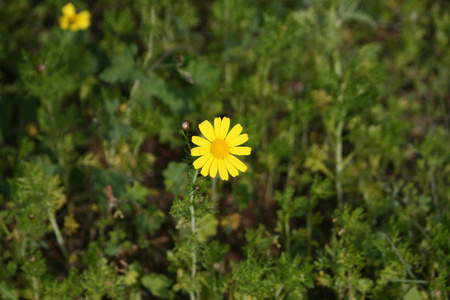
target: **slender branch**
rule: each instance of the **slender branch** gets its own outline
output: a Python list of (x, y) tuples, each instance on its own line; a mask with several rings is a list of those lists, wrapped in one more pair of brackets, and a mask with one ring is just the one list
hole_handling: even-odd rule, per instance
[(277, 300), (284, 298), (282, 296), (280, 299), (280, 296), (283, 290), (284, 286), (283, 283), (278, 289), (276, 293), (275, 298)]
[(441, 217), (439, 207), (439, 202), (437, 192), (436, 182), (433, 170), (430, 167), (429, 171), (430, 183), (431, 185), (433, 202), (434, 202), (436, 216), (439, 222), (441, 222)]
[(413, 279), (415, 280), (403, 279), (397, 279), (389, 278), (385, 278), (387, 281), (396, 282), (412, 283), (423, 284), (429, 284), (429, 282), (424, 280), (419, 280)]
[(290, 229), (290, 216), (291, 215), (287, 214), (285, 216), (284, 224), (285, 222), (284, 226), (286, 242), (286, 252), (290, 255), (291, 244)]
[(338, 207), (341, 211), (342, 210), (343, 206), (343, 191), (342, 186), (341, 175), (343, 168), (342, 145), (342, 134), (344, 123), (344, 118), (343, 114), (342, 114), (339, 121), (336, 132), (336, 146), (335, 150), (336, 170), (335, 168), (336, 176), (336, 184), (335, 182), (337, 196), (338, 200)]
[(306, 223), (307, 229), (306, 227), (307, 232), (306, 236), (307, 242), (307, 253), (310, 258), (312, 255), (312, 246), (311, 242), (312, 238), (312, 230), (313, 226), (312, 221), (312, 199), (308, 199), (307, 213), (306, 218)]
[(151, 27), (149, 35), (149, 39), (147, 47), (147, 52), (143, 63), (143, 67), (146, 68), (148, 65), (152, 56), (153, 52), (154, 31), (155, 19), (155, 8), (156, 7), (152, 6), (150, 14), (150, 22), (152, 27)]
[(349, 270), (347, 273), (348, 290), (349, 290), (348, 300), (352, 300), (353, 299), (353, 295), (351, 281), (351, 274)]
[(411, 270), (404, 259), (403, 258), (400, 253), (391, 240), (385, 233), (379, 233), (386, 238), (391, 246), (394, 250), (404, 266), (407, 271), (407, 272), (411, 278), (415, 278), (415, 277)]
[(58, 244), (63, 254), (66, 258), (68, 257), (68, 253), (65, 246), (64, 240), (61, 233), (60, 229), (56, 221), (54, 214), (50, 211), (48, 213), (49, 215), (49, 219), (51, 223), (52, 227), (53, 230), (57, 239)]
[(9, 230), (3, 221), (3, 220), (0, 219), (0, 224), (2, 228), (5, 232), (8, 237), (10, 234), (11, 234)]

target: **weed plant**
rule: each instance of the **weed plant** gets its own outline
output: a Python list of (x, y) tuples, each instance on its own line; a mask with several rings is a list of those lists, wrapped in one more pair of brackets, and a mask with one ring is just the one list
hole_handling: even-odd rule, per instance
[[(377, 1), (337, 0), (298, 1), (280, 0), (155, 1), (125, 0), (75, 1), (71, 4), (58, 0), (34, 1), (0, 1), (0, 299), (15, 300), (96, 299), (243, 299), (396, 299), (413, 300), (450, 299), (450, 7), (445, 0)], [(241, 125), (248, 140), (243, 148), (228, 150), (225, 136), (211, 151), (203, 125), (216, 119)], [(233, 152), (242, 154), (242, 165), (225, 161)], [(216, 172), (208, 152), (219, 154)]]

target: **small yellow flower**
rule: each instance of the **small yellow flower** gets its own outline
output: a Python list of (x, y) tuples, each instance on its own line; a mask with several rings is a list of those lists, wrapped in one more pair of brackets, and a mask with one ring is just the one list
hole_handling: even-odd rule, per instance
[(230, 124), (230, 119), (225, 117), (223, 119), (215, 118), (213, 127), (211, 123), (207, 120), (201, 123), (198, 127), (205, 138), (197, 136), (192, 136), (192, 142), (199, 147), (191, 149), (191, 156), (201, 156), (193, 162), (195, 170), (202, 168), (201, 173), (204, 176), (209, 175), (214, 178), (218, 172), (222, 180), (229, 180), (228, 172), (233, 178), (239, 174), (238, 170), (244, 172), (248, 169), (235, 155), (250, 155), (251, 151), (251, 147), (239, 147), (248, 140), (248, 134), (241, 134), (243, 127), (239, 124), (235, 125), (229, 132)]
[(74, 6), (72, 3), (68, 3), (62, 8), (63, 16), (59, 20), (60, 25), (61, 29), (75, 31), (88, 29), (90, 25), (90, 19), (91, 15), (90, 15), (89, 11), (85, 10), (77, 14)]

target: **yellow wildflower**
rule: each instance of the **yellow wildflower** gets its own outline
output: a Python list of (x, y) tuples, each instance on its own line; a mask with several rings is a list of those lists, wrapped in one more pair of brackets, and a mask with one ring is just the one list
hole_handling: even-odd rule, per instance
[(223, 119), (215, 118), (213, 127), (211, 123), (207, 120), (199, 124), (199, 129), (205, 138), (197, 136), (192, 136), (192, 142), (199, 147), (191, 149), (191, 156), (200, 156), (193, 164), (195, 169), (202, 168), (201, 173), (204, 176), (209, 175), (214, 178), (218, 172), (222, 180), (229, 180), (228, 172), (233, 178), (239, 174), (238, 170), (244, 172), (248, 169), (235, 155), (250, 155), (251, 151), (251, 147), (239, 147), (248, 140), (248, 134), (241, 134), (243, 127), (239, 124), (235, 125), (229, 132), (230, 123), (230, 119), (225, 117)]
[(59, 20), (60, 25), (61, 29), (75, 31), (88, 29), (90, 25), (90, 19), (91, 15), (90, 15), (89, 11), (85, 10), (77, 14), (74, 6), (72, 3), (68, 3), (62, 8), (63, 16)]

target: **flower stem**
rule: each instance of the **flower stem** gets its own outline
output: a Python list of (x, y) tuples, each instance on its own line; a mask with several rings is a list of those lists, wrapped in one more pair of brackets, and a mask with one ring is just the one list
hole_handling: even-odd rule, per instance
[[(191, 191), (190, 199), (190, 203), (191, 223), (191, 230), (193, 235), (195, 235), (196, 224), (194, 207), (193, 202), (194, 204), (194, 190)], [(196, 267), (197, 261), (195, 245), (192, 252), (192, 272), (191, 276), (193, 280), (195, 279), (196, 275)], [(199, 172), (198, 168), (193, 175), (192, 184), (195, 184)], [(191, 300), (195, 300), (196, 299), (195, 295), (193, 291), (191, 291), (190, 294), (190, 298)]]
[(33, 292), (34, 300), (39, 300), (38, 285), (38, 284), (37, 280), (35, 276), (33, 276), (32, 279), (33, 288)]

